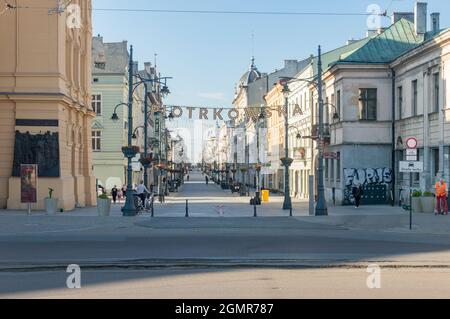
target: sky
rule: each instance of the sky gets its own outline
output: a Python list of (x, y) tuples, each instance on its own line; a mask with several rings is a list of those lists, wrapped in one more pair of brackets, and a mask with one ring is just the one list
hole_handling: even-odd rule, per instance
[[(145, 61), (153, 62), (157, 53), (157, 66), (162, 76), (174, 77), (168, 84), (172, 93), (166, 100), (166, 104), (202, 107), (232, 107), (236, 83), (249, 67), (253, 54), (259, 71), (269, 73), (283, 67), (284, 60), (291, 59), (302, 60), (317, 52), (317, 48), (320, 44), (325, 52), (346, 44), (347, 40), (364, 38), (368, 29), (367, 16), (268, 15), (249, 15), (136, 12), (115, 12), (94, 10), (104, 8), (149, 9), (168, 10), (249, 11), (352, 13), (366, 14), (370, 5), (377, 4), (384, 11), (413, 11), (415, 0), (318, 0), (314, 1), (296, 0), (273, 1), (261, 0), (137, 0), (130, 1), (119, 0), (93, 0), (93, 33), (102, 35), (105, 42), (116, 42), (126, 40), (134, 46), (135, 58), (142, 68)], [(428, 0), (428, 14), (441, 11), (441, 27), (450, 27), (450, 0)], [(381, 19), (383, 27), (390, 25), (390, 17)], [(188, 125), (179, 123), (179, 127)]]
[[(158, 54), (157, 65), (162, 75), (173, 77), (169, 84), (172, 93), (166, 102), (172, 104), (218, 107), (230, 107), (234, 96), (234, 88), (241, 75), (248, 70), (253, 52), (259, 70), (268, 73), (281, 68), (285, 59), (302, 59), (316, 53), (319, 44), (327, 51), (343, 45), (350, 39), (364, 38), (368, 28), (365, 16), (310, 16), (198, 14), (174, 13), (133, 12), (107, 12), (93, 10), (94, 35), (101, 34), (106, 42), (114, 42), (126, 40), (134, 46), (136, 60), (140, 62), (141, 67), (145, 61), (154, 62), (154, 53)], [(257, 0), (135, 0), (131, 1), (119, 0), (93, 0), (94, 8), (166, 9), (185, 10), (323, 12), (366, 13), (369, 5), (377, 4), (384, 10), (389, 8), (388, 12), (413, 10), (414, 0), (347, 0), (343, 1), (327, 0), (312, 1), (296, 0), (275, 1)], [(450, 0), (428, 0), (429, 12), (441, 11), (441, 26), (446, 27), (450, 26)], [(389, 18), (382, 18), (383, 24), (389, 24)]]

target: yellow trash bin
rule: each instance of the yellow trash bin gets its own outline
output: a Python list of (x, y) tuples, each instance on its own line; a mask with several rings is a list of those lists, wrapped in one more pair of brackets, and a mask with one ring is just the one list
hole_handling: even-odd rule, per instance
[(269, 202), (270, 197), (270, 193), (269, 190), (262, 190), (262, 201), (265, 202)]

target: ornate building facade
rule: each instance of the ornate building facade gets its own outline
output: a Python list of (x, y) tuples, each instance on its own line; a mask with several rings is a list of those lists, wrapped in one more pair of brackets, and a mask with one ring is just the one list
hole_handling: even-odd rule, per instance
[[(0, 39), (3, 44), (0, 49), (0, 140), (3, 146), (3, 153), (0, 165), (0, 208), (21, 209), (26, 207), (20, 203), (20, 178), (17, 171), (20, 164), (38, 164), (38, 177), (37, 203), (32, 209), (42, 209), (50, 187), (54, 190), (54, 197), (59, 198), (59, 208), (70, 210), (78, 206), (96, 205), (95, 180), (92, 173), (91, 124), (94, 114), (91, 109), (91, 44), (92, 24), (91, 17), (92, 5), (90, 0), (74, 0), (71, 4), (79, 8), (78, 13), (69, 12), (66, 8), (54, 8), (56, 1), (46, 0), (13, 0), (9, 3), (18, 8), (9, 10), (0, 18)], [(43, 10), (28, 10), (27, 6), (41, 6)], [(79, 14), (74, 25), (72, 15)]]

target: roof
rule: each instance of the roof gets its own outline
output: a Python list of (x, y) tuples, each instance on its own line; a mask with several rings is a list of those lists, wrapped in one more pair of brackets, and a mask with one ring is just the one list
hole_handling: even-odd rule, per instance
[(240, 81), (240, 85), (243, 86), (248, 86), (248, 84), (253, 82), (260, 78), (261, 78), (262, 75), (258, 70), (255, 64), (254, 63), (254, 58), (252, 58), (252, 62), (249, 70), (241, 77)]
[(127, 69), (128, 65), (129, 56), (126, 41), (114, 43), (104, 43), (102, 37), (93, 37), (92, 54), (92, 71), (94, 74), (121, 73), (125, 73)]
[(414, 23), (405, 19), (400, 19), (400, 20), (390, 26), (390, 27), (380, 34), (372, 38), (363, 46), (356, 50), (352, 53), (338, 60), (335, 64), (347, 63), (352, 64), (356, 63), (373, 64), (384, 64), (391, 63), (402, 55), (439, 35), (442, 32), (434, 33), (430, 32), (425, 34), (416, 34), (414, 26)]
[[(337, 61), (346, 57), (362, 47), (368, 43), (371, 38), (368, 37), (363, 39), (354, 41), (346, 45), (331, 51), (322, 54), (322, 62), (323, 70), (326, 71), (330, 67)], [(314, 73), (314, 75), (317, 75), (317, 64), (319, 58), (315, 57), (312, 62)]]

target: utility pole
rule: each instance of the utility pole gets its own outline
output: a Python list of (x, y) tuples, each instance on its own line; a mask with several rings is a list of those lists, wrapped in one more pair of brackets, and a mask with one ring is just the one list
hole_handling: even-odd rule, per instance
[(325, 199), (324, 188), (324, 179), (323, 181), (324, 173), (324, 162), (323, 164), (324, 156), (324, 121), (323, 117), (324, 113), (323, 109), (322, 86), (322, 67), (321, 48), (319, 45), (318, 54), (318, 93), (319, 115), (318, 140), (319, 157), (318, 162), (318, 200), (315, 215), (318, 216), (328, 216), (327, 204)]
[[(148, 155), (148, 120), (149, 116), (148, 107), (148, 90), (147, 83), (144, 83), (144, 89), (145, 93), (144, 102), (144, 120), (145, 118), (144, 127), (144, 158), (147, 159)], [(146, 162), (144, 165), (144, 182), (146, 187), (148, 187), (148, 166), (149, 166)]]

